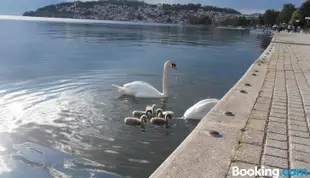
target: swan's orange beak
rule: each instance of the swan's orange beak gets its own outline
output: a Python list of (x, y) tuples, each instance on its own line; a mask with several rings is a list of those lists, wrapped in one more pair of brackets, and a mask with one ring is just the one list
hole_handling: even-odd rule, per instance
[(177, 70), (177, 67), (171, 67), (176, 70)]

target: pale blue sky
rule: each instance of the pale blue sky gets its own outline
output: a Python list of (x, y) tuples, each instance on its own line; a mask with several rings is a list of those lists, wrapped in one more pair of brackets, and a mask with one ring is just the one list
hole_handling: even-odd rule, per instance
[[(270, 9), (271, 8), (276, 9), (280, 9), (284, 3), (293, 3), (299, 6), (303, 0), (144, 0), (150, 3), (155, 3), (159, 2), (160, 3), (199, 3), (209, 5), (214, 5), (222, 7), (228, 7), (236, 9), (243, 13), (247, 13), (262, 12), (266, 9)], [(28, 10), (34, 10), (40, 7), (50, 4), (57, 3), (63, 1), (69, 1), (67, 0), (1, 0), (0, 11), (0, 15), (20, 15), (24, 12)]]

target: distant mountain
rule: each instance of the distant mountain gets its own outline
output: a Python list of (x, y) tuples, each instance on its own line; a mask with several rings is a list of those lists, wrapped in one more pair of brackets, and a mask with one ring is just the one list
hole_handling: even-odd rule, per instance
[(251, 14), (247, 14), (250, 16), (257, 17), (263, 15), (263, 13), (255, 13)]

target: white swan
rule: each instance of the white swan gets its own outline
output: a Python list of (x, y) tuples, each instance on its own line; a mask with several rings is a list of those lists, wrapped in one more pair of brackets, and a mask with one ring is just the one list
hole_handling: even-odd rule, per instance
[(189, 119), (194, 119), (201, 120), (213, 107), (217, 104), (219, 100), (217, 99), (205, 99), (200, 101), (188, 109), (186, 111), (183, 116), (184, 118)]
[(151, 85), (145, 82), (141, 81), (136, 81), (129, 83), (125, 84), (122, 86), (120, 86), (113, 84), (114, 87), (118, 88), (118, 91), (123, 94), (126, 95), (131, 95), (136, 97), (145, 98), (161, 98), (168, 97), (168, 90), (167, 86), (168, 80), (168, 69), (171, 68), (175, 69), (176, 71), (176, 64), (170, 61), (168, 61), (164, 64), (163, 79), (163, 93), (160, 92), (155, 88)]

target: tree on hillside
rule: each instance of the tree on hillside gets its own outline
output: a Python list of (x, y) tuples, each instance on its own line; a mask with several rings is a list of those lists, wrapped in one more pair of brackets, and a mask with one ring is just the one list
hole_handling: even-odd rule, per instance
[(285, 4), (284, 3), (283, 8), (279, 14), (277, 18), (277, 22), (278, 24), (280, 23), (284, 23), (288, 24), (290, 20), (293, 13), (296, 9), (295, 5), (291, 4)]
[(253, 20), (251, 24), (251, 20), (246, 18), (247, 17), (241, 16), (239, 17), (229, 17), (224, 20), (221, 24), (222, 25), (227, 25), (238, 26), (242, 26), (244, 27), (250, 25), (248, 24), (254, 25), (256, 24), (254, 24), (255, 22), (255, 21), (253, 18), (254, 21)]
[(279, 14), (279, 11), (273, 10), (268, 9), (268, 10), (265, 11), (264, 16), (264, 24), (267, 25), (272, 25), (276, 24), (276, 21)]
[(200, 17), (194, 16), (192, 16), (188, 18), (188, 22), (189, 24), (198, 25), (207, 25), (212, 23), (212, 20), (207, 16)]
[(238, 26), (243, 26), (243, 27), (247, 26), (250, 22), (251, 21), (246, 18), (247, 17), (242, 16), (237, 18), (237, 22)]

